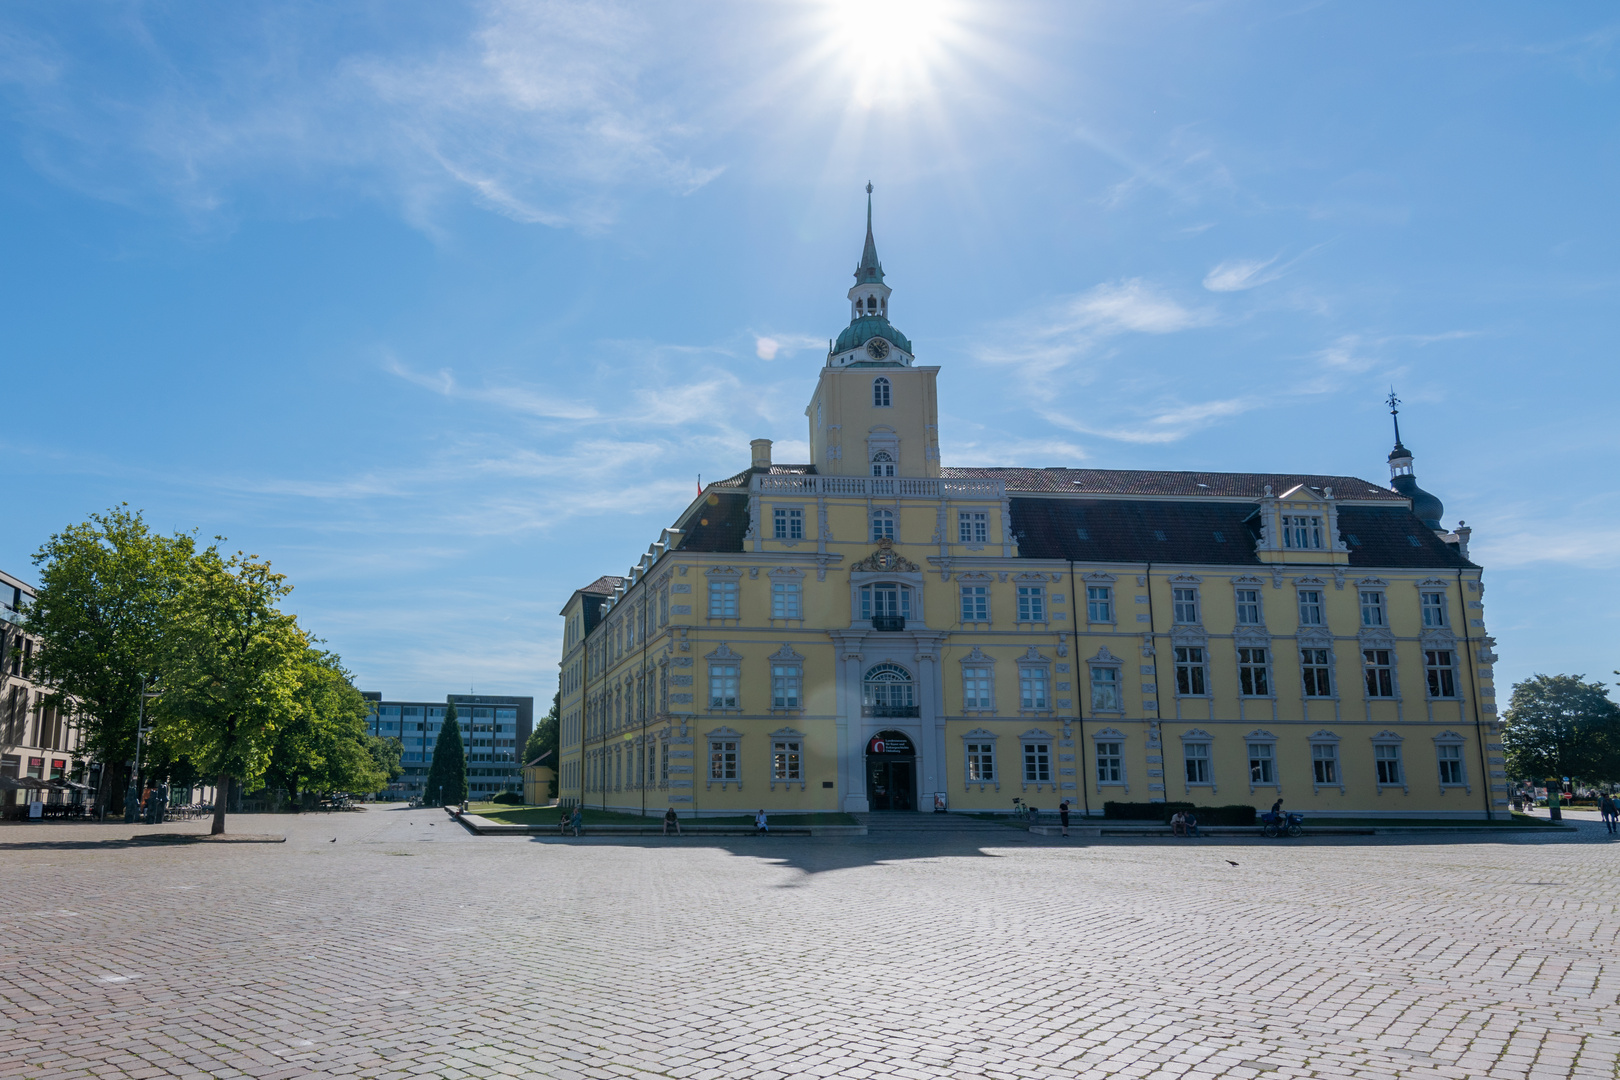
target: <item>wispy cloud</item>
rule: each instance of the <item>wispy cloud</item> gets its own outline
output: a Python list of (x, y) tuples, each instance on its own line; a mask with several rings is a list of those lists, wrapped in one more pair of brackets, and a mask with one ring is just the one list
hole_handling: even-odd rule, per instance
[(1210, 270), (1203, 281), (1204, 288), (1216, 292), (1230, 292), (1246, 290), (1274, 280), (1280, 276), (1280, 271), (1271, 269), (1277, 261), (1274, 257), (1266, 260), (1252, 260), (1236, 259), (1224, 261)]
[[(1055, 371), (1092, 349), (1099, 341), (1130, 333), (1165, 335), (1211, 324), (1216, 317), (1213, 311), (1185, 306), (1159, 287), (1138, 277), (1099, 285), (998, 327), (993, 339), (973, 350), (979, 359), (996, 364), (1017, 364), (1033, 377)], [(1005, 330), (1015, 326), (1020, 345), (1010, 347), (1004, 343), (1009, 337)]]

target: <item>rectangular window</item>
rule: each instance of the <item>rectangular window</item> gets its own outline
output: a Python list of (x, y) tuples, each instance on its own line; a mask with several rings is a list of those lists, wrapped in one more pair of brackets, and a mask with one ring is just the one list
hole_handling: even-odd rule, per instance
[(709, 780), (714, 781), (734, 781), (738, 779), (738, 742), (734, 740), (711, 740), (709, 744), (710, 754)]
[(871, 540), (875, 542), (885, 538), (893, 540), (895, 536), (895, 523), (893, 510), (873, 510), (871, 519), (872, 529)]
[(802, 781), (801, 762), (801, 743), (796, 740), (778, 740), (773, 742), (772, 765), (772, 778), (778, 781)]
[(1173, 596), (1173, 618), (1176, 623), (1185, 624), (1195, 624), (1200, 623), (1198, 593), (1196, 588), (1176, 588), (1172, 590)]
[(1439, 780), (1442, 785), (1462, 785), (1464, 781), (1463, 775), (1462, 746), (1458, 744), (1436, 744), (1439, 772)]
[(1313, 779), (1316, 784), (1338, 784), (1337, 745), (1328, 743), (1314, 743), (1312, 747)]
[(1385, 594), (1380, 591), (1365, 591), (1360, 591), (1360, 597), (1362, 625), (1368, 627), (1382, 627), (1387, 625), (1385, 606)]
[(1178, 694), (1186, 696), (1201, 696), (1207, 694), (1204, 663), (1204, 649), (1200, 647), (1174, 647), (1174, 656)]
[(738, 708), (738, 692), (739, 670), (737, 664), (721, 663), (710, 664), (710, 708)]
[(984, 544), (988, 542), (988, 513), (980, 511), (961, 511), (959, 515), (959, 542), (965, 544)]
[(991, 671), (990, 667), (963, 666), (964, 709), (992, 709), (992, 686)]
[(776, 507), (774, 511), (774, 538), (780, 540), (799, 540), (804, 538), (803, 523), (803, 513), (802, 509)]
[(1186, 784), (1210, 784), (1210, 747), (1208, 743), (1198, 742), (1184, 743), (1184, 759)]
[(1088, 621), (1094, 623), (1110, 623), (1114, 621), (1111, 588), (1106, 586), (1087, 586), (1087, 613)]
[(1423, 626), (1428, 627), (1446, 627), (1446, 594), (1442, 592), (1422, 592), (1420, 596)]
[(1269, 696), (1269, 683), (1267, 663), (1267, 650), (1259, 648), (1238, 648), (1238, 657), (1240, 684), (1240, 693), (1245, 696)]
[(1239, 589), (1235, 591), (1236, 601), (1236, 620), (1239, 625), (1257, 626), (1261, 624), (1260, 590), (1256, 589)]
[(966, 778), (968, 782), (986, 783), (996, 781), (993, 742), (968, 742), (966, 746)]
[(1018, 622), (1046, 622), (1044, 586), (1018, 586)]
[(738, 582), (717, 580), (709, 583), (709, 618), (738, 618)]
[(1248, 754), (1250, 773), (1250, 784), (1255, 785), (1275, 784), (1274, 757), (1274, 747), (1272, 743), (1248, 743)]
[(1390, 650), (1369, 649), (1363, 651), (1366, 683), (1366, 693), (1369, 698), (1393, 698), (1395, 694), (1393, 683), (1393, 669)]
[(1024, 783), (1047, 783), (1051, 782), (1050, 751), (1050, 744), (1039, 742), (1027, 742), (1023, 744), (1024, 766)]
[(43, 779), (44, 767), (45, 759), (41, 757), (28, 757), (27, 776), (34, 779)]
[(1123, 782), (1123, 767), (1122, 744), (1118, 742), (1110, 742), (1098, 741), (1096, 745), (1096, 760), (1097, 780), (1098, 784), (1114, 784)]
[(1302, 672), (1305, 697), (1332, 697), (1330, 654), (1329, 650), (1306, 648), (1301, 650)]
[(1093, 666), (1091, 670), (1092, 690), (1092, 707), (1094, 711), (1122, 711), (1122, 702), (1120, 688), (1120, 669), (1112, 666)]
[(1375, 744), (1375, 759), (1376, 781), (1379, 785), (1399, 785), (1403, 784), (1401, 757), (1399, 744)]
[(776, 709), (796, 709), (801, 708), (800, 692), (803, 669), (796, 665), (772, 665), (772, 707)]
[(1324, 620), (1322, 594), (1319, 590), (1298, 590), (1299, 618), (1300, 626), (1324, 626)]
[(1306, 516), (1284, 515), (1283, 520), (1284, 543), (1287, 548), (1303, 550), (1318, 550), (1323, 548), (1323, 532), (1320, 516)]
[(796, 581), (774, 581), (772, 585), (772, 619), (802, 619), (801, 584)]
[(1457, 696), (1453, 656), (1451, 650), (1426, 650), (1424, 654), (1429, 696), (1436, 698), (1453, 698)]
[(1049, 707), (1047, 690), (1048, 682), (1047, 670), (1043, 667), (1026, 667), (1020, 669), (1020, 708), (1027, 710), (1045, 710)]
[(961, 611), (961, 622), (988, 622), (988, 587), (981, 585), (966, 585), (960, 587)]

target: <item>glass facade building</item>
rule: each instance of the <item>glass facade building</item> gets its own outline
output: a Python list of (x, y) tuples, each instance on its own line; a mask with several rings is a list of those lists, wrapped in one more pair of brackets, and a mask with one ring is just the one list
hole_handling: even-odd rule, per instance
[(485, 800), (503, 791), (523, 792), (520, 756), (533, 728), (533, 697), (449, 694), (442, 702), (384, 701), (380, 693), (370, 692), (363, 694), (373, 707), (368, 721), (372, 735), (399, 739), (403, 747), (401, 763), (405, 773), (388, 787), (383, 797), (403, 800), (423, 797), (425, 780), (449, 702), (454, 702), (467, 761), (469, 801)]

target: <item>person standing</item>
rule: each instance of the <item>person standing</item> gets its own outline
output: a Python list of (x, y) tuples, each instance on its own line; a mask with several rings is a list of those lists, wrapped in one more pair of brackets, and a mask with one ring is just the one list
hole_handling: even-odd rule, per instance
[(669, 835), (672, 828), (677, 836), (681, 835), (680, 825), (675, 808), (672, 806), (667, 808), (663, 818), (663, 835)]
[(1061, 835), (1065, 837), (1069, 836), (1069, 832), (1070, 810), (1068, 801), (1065, 800), (1060, 803), (1059, 812), (1061, 828)]
[(582, 810), (580, 806), (576, 804), (571, 817), (571, 824), (574, 836), (579, 837), (583, 835), (583, 819)]
[(1609, 794), (1603, 794), (1599, 803), (1600, 816), (1609, 834), (1615, 834), (1620, 823), (1616, 821), (1620, 814), (1620, 806), (1617, 806), (1615, 799)]
[(755, 819), (756, 835), (767, 835), (769, 831), (767, 815), (762, 807), (757, 813)]

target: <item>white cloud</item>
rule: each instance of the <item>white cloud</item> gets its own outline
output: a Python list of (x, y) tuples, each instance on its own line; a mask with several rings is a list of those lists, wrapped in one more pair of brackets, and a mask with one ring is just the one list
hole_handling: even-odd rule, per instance
[(1209, 271), (1203, 281), (1204, 288), (1216, 292), (1227, 292), (1247, 290), (1275, 279), (1281, 275), (1281, 269), (1266, 272), (1277, 261), (1274, 257), (1267, 260), (1250, 260), (1236, 259), (1224, 261)]
[(755, 355), (762, 360), (774, 360), (780, 347), (780, 343), (775, 339), (770, 337), (758, 336), (755, 343)]

